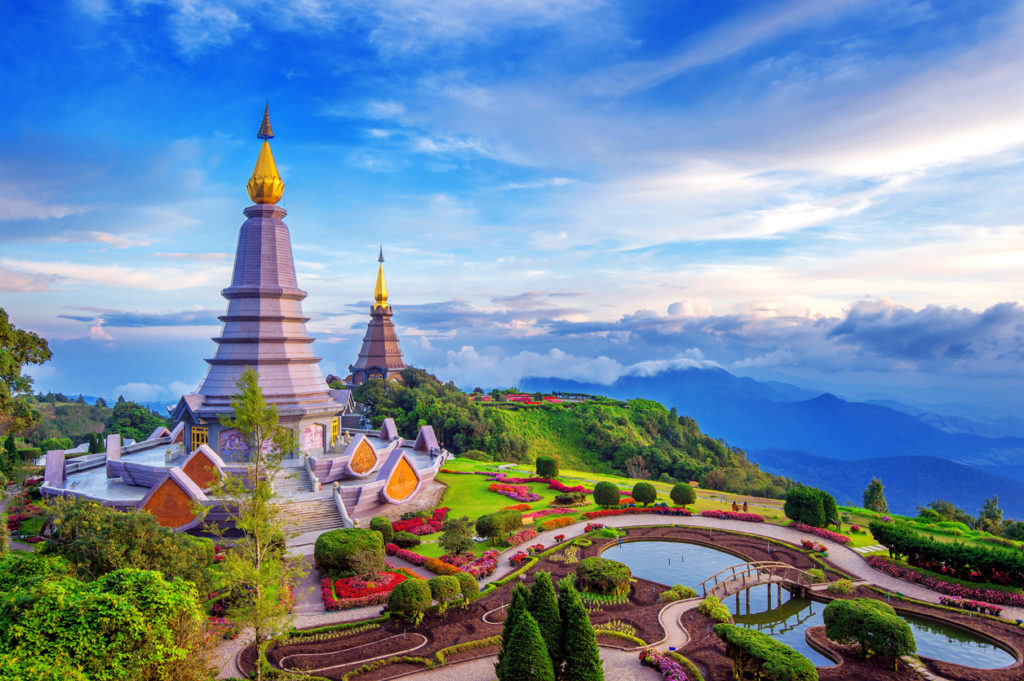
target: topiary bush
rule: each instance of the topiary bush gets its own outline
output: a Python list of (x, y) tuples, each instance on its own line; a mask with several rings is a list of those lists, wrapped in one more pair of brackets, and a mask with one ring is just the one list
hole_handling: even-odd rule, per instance
[(394, 530), (390, 521), (383, 517), (377, 517), (371, 518), (369, 525), (370, 529), (381, 533), (385, 544), (393, 542), (394, 534)]
[(752, 672), (751, 677), (766, 681), (818, 681), (818, 674), (812, 662), (800, 653), (763, 633), (731, 624), (720, 623), (714, 626), (714, 633), (726, 644), (727, 654), (733, 659), (733, 667), (736, 678), (744, 678), (748, 672)]
[(322, 570), (329, 572), (332, 576), (345, 577), (356, 575), (369, 576), (385, 569), (383, 537), (380, 532), (371, 529), (353, 528), (343, 528), (325, 532), (317, 538), (314, 549), (314, 558), (317, 566)]
[(649, 482), (642, 481), (636, 483), (632, 490), (632, 496), (636, 502), (642, 503), (645, 507), (657, 500), (657, 491), (653, 484)]
[(400, 548), (407, 549), (417, 546), (421, 543), (420, 537), (409, 532), (405, 531), (400, 531), (394, 534), (393, 543), (400, 547)]
[(393, 613), (410, 621), (413, 625), (417, 625), (422, 619), (425, 612), (430, 608), (432, 601), (431, 590), (426, 581), (419, 579), (409, 579), (400, 583), (390, 592), (387, 602), (387, 609)]
[(594, 556), (581, 560), (576, 567), (576, 586), (582, 590), (588, 591), (599, 594), (621, 596), (628, 594), (630, 586), (631, 572), (628, 566), (622, 563)]
[(470, 601), (474, 600), (479, 596), (480, 590), (478, 580), (468, 573), (461, 571), (452, 576), (458, 581), (462, 597), (466, 599), (467, 605)]
[(606, 481), (601, 481), (596, 484), (593, 492), (595, 503), (602, 506), (614, 506), (618, 505), (621, 494), (619, 488), (613, 483)]
[(693, 598), (697, 597), (697, 593), (693, 588), (683, 585), (672, 585), (671, 588), (662, 592), (659, 596), (660, 602), (671, 602)]
[(689, 484), (683, 483), (679, 483), (674, 485), (670, 492), (670, 497), (676, 506), (686, 506), (696, 502), (696, 492)]
[(859, 645), (863, 656), (875, 654), (893, 658), (894, 665), (899, 657), (916, 652), (916, 645), (909, 624), (896, 614), (895, 610), (886, 603), (871, 599), (836, 599), (827, 605), (823, 614), (827, 638), (840, 643)]
[(510, 509), (504, 509), (499, 511), (481, 516), (477, 519), (475, 527), (478, 536), (494, 539), (502, 539), (522, 527), (522, 512)]
[(556, 457), (546, 456), (538, 456), (536, 460), (536, 472), (539, 477), (550, 478), (556, 478), (559, 474), (559, 461)]
[(461, 594), (461, 590), (459, 580), (453, 576), (438, 576), (427, 580), (427, 583), (432, 599), (438, 603), (438, 610), (439, 614), (444, 614), (450, 602), (459, 598)]

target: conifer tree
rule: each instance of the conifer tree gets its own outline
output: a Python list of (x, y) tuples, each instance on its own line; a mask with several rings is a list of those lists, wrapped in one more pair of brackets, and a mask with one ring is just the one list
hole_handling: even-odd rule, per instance
[(503, 679), (504, 662), (507, 656), (513, 631), (522, 618), (523, 614), (527, 612), (528, 600), (528, 594), (524, 586), (518, 583), (513, 589), (510, 603), (506, 610), (506, 616), (502, 633), (501, 644), (497, 656), (495, 667), (496, 673), (499, 679)]
[(884, 513), (888, 511), (887, 502), (884, 495), (884, 488), (880, 479), (873, 477), (863, 493), (863, 500), (864, 508), (880, 513)]
[[(520, 620), (511, 627), (512, 631), (502, 666), (498, 670), (498, 681), (554, 681), (554, 671), (547, 649), (536, 620), (525, 610), (521, 613)], [(510, 628), (506, 621), (506, 629)]]
[(561, 618), (553, 584), (549, 572), (537, 572), (531, 589), (528, 610), (536, 620), (541, 634), (544, 639), (554, 669), (559, 670), (562, 659), (561, 645), (562, 631)]
[(565, 681), (604, 681), (604, 674), (593, 628), (579, 594), (573, 586), (571, 579), (565, 579), (559, 582), (558, 602), (562, 624), (562, 649), (565, 662), (565, 671), (561, 678)]

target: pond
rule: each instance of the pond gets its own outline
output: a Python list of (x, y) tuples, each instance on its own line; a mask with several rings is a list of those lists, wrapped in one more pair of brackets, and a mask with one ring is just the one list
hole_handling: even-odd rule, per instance
[[(766, 585), (726, 598), (724, 602), (733, 614), (738, 625), (759, 630), (792, 647), (807, 657), (817, 666), (829, 666), (834, 663), (806, 644), (805, 632), (808, 628), (823, 625), (822, 613), (826, 604), (790, 596), (786, 589), (781, 589), (781, 601), (778, 587)], [(667, 585), (682, 584), (697, 589), (700, 582), (723, 569), (744, 562), (731, 554), (704, 546), (670, 541), (625, 542), (604, 551), (602, 556), (628, 564), (635, 576)], [(964, 631), (934, 620), (905, 615), (904, 619), (911, 625), (919, 655), (966, 666), (985, 669), (1001, 668), (1013, 664), (1014, 658), (1011, 654)]]

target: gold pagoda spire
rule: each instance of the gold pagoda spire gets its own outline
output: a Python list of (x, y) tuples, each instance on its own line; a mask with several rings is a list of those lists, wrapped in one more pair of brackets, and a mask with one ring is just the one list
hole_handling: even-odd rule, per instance
[(381, 246), (378, 260), (379, 264), (377, 278), (374, 293), (374, 309), (381, 308), (386, 308), (388, 305), (388, 294), (383, 271), (383, 264), (384, 260)]
[(248, 195), (253, 202), (259, 204), (276, 204), (281, 198), (283, 194), (284, 184), (278, 173), (268, 140), (274, 137), (269, 118), (269, 106), (267, 102), (262, 122), (257, 134), (258, 138), (263, 140), (259, 155), (252, 175), (247, 184)]

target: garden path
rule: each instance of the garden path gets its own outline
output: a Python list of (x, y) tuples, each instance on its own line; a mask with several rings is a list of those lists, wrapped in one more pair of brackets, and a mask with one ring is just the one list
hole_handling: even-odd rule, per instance
[[(497, 656), (489, 656), (483, 658), (450, 664), (443, 667), (403, 676), (403, 681), (489, 681), (495, 679), (494, 666)], [(601, 647), (600, 653), (606, 681), (661, 681), (661, 674), (650, 667), (640, 665), (637, 652)]]

